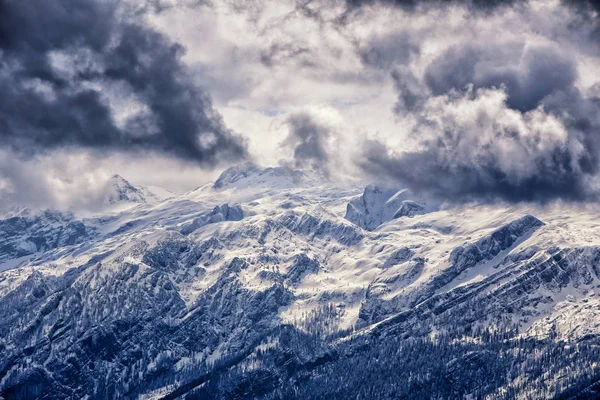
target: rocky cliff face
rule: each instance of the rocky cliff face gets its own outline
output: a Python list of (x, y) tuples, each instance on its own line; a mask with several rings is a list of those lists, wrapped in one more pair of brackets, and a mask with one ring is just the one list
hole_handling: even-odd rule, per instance
[(242, 209), (239, 205), (231, 207), (227, 204), (223, 204), (223, 205), (215, 207), (211, 212), (193, 220), (193, 221), (182, 228), (181, 232), (186, 235), (191, 233), (205, 225), (225, 221), (238, 221), (242, 219), (244, 214)]
[(407, 189), (395, 190), (397, 189), (385, 189), (373, 185), (366, 187), (362, 195), (348, 203), (345, 218), (357, 225), (368, 230), (373, 230), (382, 224), (391, 220), (403, 217), (410, 217), (427, 212), (429, 208), (424, 200), (416, 201), (413, 199), (414, 195)]
[(56, 212), (24, 213), (0, 221), (0, 393), (4, 399), (109, 398), (342, 398), (455, 397), (542, 398), (592, 394), (600, 373), (596, 364), (600, 330), (597, 290), (600, 279), (600, 238), (594, 222), (598, 211), (563, 204), (556, 207), (471, 205), (440, 210), (404, 191), (385, 191), (372, 187), (363, 191), (338, 187), (307, 172), (244, 165), (225, 172), (216, 184), (168, 200), (86, 218)]
[(0, 262), (5, 262), (9, 260), (29, 256), (36, 254), (77, 245), (90, 240), (95, 233), (93, 228), (86, 225), (71, 214), (66, 214), (56, 211), (46, 211), (38, 214), (23, 212), (18, 215), (0, 221)]

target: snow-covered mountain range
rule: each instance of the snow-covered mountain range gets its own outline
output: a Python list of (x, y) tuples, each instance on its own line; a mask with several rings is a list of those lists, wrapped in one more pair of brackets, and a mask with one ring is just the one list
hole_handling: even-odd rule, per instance
[(136, 187), (119, 176), (112, 177), (106, 211), (86, 217), (56, 211), (34, 212), (23, 210), (0, 221), (0, 395), (5, 399), (56, 398), (121, 399), (232, 398), (591, 398), (600, 393), (600, 251), (599, 206), (576, 204), (452, 204), (420, 198), (405, 189), (373, 185), (358, 187), (336, 184), (315, 173), (246, 163), (227, 170), (215, 181), (183, 195), (166, 195)]

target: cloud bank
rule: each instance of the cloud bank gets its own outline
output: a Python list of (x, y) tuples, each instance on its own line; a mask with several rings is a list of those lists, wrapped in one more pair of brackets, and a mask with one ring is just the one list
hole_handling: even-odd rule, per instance
[(0, 90), (3, 94), (0, 100), (0, 138), (2, 146), (20, 154), (32, 155), (57, 148), (92, 149), (99, 151), (138, 152), (148, 151), (166, 154), (211, 167), (221, 161), (243, 159), (247, 154), (245, 142), (225, 126), (221, 117), (212, 105), (209, 95), (194, 82), (182, 60), (184, 48), (153, 29), (120, 1), (74, 0), (23, 1), (7, 0), (0, 2)]
[[(594, 85), (585, 87), (579, 72), (582, 57), (598, 57), (593, 40), (595, 14), (586, 15), (588, 22), (577, 28), (564, 24), (562, 32), (535, 25), (530, 18), (537, 12), (531, 3), (515, 5), (503, 1), (512, 8), (509, 18), (505, 16), (506, 11), (492, 10), (487, 15), (476, 15), (468, 10), (464, 22), (499, 24), (522, 22), (526, 32), (490, 35), (490, 30), (464, 27), (453, 43), (422, 57), (424, 46), (413, 52), (412, 60), (393, 67), (391, 74), (397, 94), (394, 110), (400, 121), (411, 123), (401, 145), (390, 145), (381, 140), (367, 140), (359, 164), (372, 178), (390, 178), (417, 190), (456, 200), (475, 199), (518, 201), (546, 201), (558, 198), (572, 200), (598, 199), (600, 118), (600, 99)], [(552, 12), (566, 14), (573, 21), (581, 22), (579, 9), (568, 8), (557, 3)], [(405, 48), (407, 44), (402, 41), (392, 48)], [(565, 48), (561, 40), (569, 42), (572, 47)], [(461, 2), (469, 6), (477, 5), (472, 2)], [(586, 9), (590, 10), (591, 3), (585, 3)]]
[(298, 112), (290, 115), (286, 121), (289, 131), (288, 135), (280, 145), (284, 148), (291, 149), (292, 156), (291, 160), (283, 160), (282, 163), (293, 168), (309, 169), (321, 171), (327, 176), (329, 173), (329, 163), (332, 156), (329, 140), (332, 137), (331, 128), (317, 120), (314, 116), (307, 112)]
[[(179, 190), (191, 189), (209, 179), (216, 165), (237, 163), (249, 157), (258, 163), (319, 170), (333, 179), (350, 176), (377, 182), (386, 180), (449, 199), (521, 200), (588, 200), (598, 198), (600, 104), (600, 23), (598, 2), (551, 0), (503, 1), (452, 0), (322, 0), (242, 1), (154, 0), (140, 1), (59, 0), (22, 2), (0, 0), (0, 88), (6, 95), (0, 101), (0, 150), (5, 158), (0, 177), (13, 192), (0, 201), (26, 203), (31, 175), (9, 172), (11, 161), (34, 173), (44, 188), (40, 202), (67, 203), (58, 192), (76, 180), (80, 169), (96, 168), (128, 177), (127, 169), (147, 185), (180, 182), (184, 165), (193, 165)], [(48, 161), (73, 154), (68, 169)], [(83, 153), (88, 161), (78, 165), (77, 157)]]

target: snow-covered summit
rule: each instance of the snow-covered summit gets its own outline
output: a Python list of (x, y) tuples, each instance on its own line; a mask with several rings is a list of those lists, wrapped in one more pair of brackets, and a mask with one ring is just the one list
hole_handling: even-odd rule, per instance
[(177, 195), (165, 189), (158, 187), (135, 186), (123, 177), (115, 173), (108, 181), (106, 191), (106, 200), (109, 205), (122, 205), (149, 204), (164, 200), (168, 198), (176, 197)]
[(135, 203), (148, 203), (148, 196), (128, 181), (119, 175), (115, 174), (110, 179), (108, 183), (107, 194), (107, 200), (109, 204), (115, 204), (120, 202)]
[(256, 187), (288, 187), (305, 186), (318, 180), (316, 174), (306, 171), (296, 170), (286, 167), (263, 167), (251, 162), (247, 162), (232, 167), (224, 171), (215, 182), (213, 186), (214, 189), (220, 189)]

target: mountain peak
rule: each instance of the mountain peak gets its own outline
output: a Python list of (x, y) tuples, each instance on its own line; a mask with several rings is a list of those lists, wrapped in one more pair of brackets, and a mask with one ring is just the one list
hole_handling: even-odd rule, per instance
[(222, 172), (219, 177), (214, 183), (213, 188), (221, 188), (233, 183), (234, 183), (262, 170), (263, 168), (258, 165), (251, 162), (244, 162), (246, 163), (239, 164), (229, 168)]
[(110, 179), (108, 183), (108, 200), (109, 204), (122, 203), (120, 202), (135, 203), (147, 203), (146, 197), (142, 190), (133, 185), (121, 176), (115, 173)]
[(234, 166), (222, 172), (218, 179), (214, 182), (213, 189), (231, 188), (272, 186), (273, 187), (287, 187), (300, 185), (311, 180), (306, 172), (285, 167), (263, 167), (251, 162), (247, 162)]
[(110, 181), (113, 182), (117, 183), (117, 182), (121, 183), (130, 184), (127, 180), (120, 175), (119, 174), (115, 174), (111, 176)]

